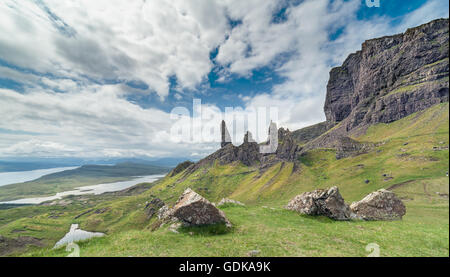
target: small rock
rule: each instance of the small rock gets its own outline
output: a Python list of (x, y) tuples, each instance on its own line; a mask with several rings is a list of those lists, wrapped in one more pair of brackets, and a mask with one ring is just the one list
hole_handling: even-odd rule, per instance
[(243, 204), (243, 203), (232, 199), (224, 198), (218, 203), (218, 206), (221, 206), (227, 204), (233, 204), (243, 206), (245, 206), (245, 204)]
[[(150, 201), (151, 202), (146, 202), (145, 209), (147, 214), (147, 218), (150, 218), (158, 212), (165, 204), (162, 200), (158, 198), (155, 198)], [(101, 211), (99, 212), (103, 213), (105, 211)]]
[(251, 257), (255, 257), (259, 255), (261, 252), (260, 250), (252, 250), (248, 252), (247, 255), (247, 256)]
[(370, 183), (370, 180), (366, 179), (365, 182), (366, 184)]
[(178, 222), (171, 224), (168, 229), (170, 231), (177, 234), (179, 233), (178, 229), (182, 226), (182, 223), (181, 222)]
[(166, 205), (164, 205), (158, 210), (157, 215), (158, 219), (161, 220), (165, 220), (170, 218), (171, 216), (171, 212), (170, 208)]

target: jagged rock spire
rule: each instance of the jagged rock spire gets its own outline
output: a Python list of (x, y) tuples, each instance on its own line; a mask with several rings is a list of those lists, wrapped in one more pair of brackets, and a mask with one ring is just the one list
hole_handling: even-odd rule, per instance
[(226, 124), (224, 120), (222, 120), (221, 125), (221, 147), (223, 147), (229, 144), (231, 144), (231, 137), (227, 129)]
[(247, 131), (244, 137), (244, 143), (255, 142), (255, 140), (254, 140), (250, 131)]
[(270, 125), (269, 126), (269, 134), (268, 145), (266, 145), (260, 146), (260, 153), (265, 154), (275, 153), (277, 151), (278, 145), (278, 129), (276, 123), (275, 123), (271, 121)]

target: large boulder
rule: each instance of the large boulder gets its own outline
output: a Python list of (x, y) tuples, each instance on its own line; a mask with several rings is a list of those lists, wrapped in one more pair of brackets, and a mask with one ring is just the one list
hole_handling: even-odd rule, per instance
[(184, 191), (184, 193), (180, 197), (174, 207), (172, 208), (171, 215), (178, 219), (186, 225), (192, 226), (216, 224), (220, 223), (224, 223), (228, 226), (232, 226), (226, 217), (224, 213), (207, 200), (189, 188)]
[(297, 196), (289, 202), (286, 208), (290, 210), (296, 211), (302, 214), (311, 215), (317, 216), (318, 215), (326, 216), (332, 219), (337, 220), (350, 220), (355, 218), (355, 216), (351, 211), (348, 205), (344, 201), (343, 197), (339, 194), (339, 189), (335, 186), (331, 188), (326, 190), (321, 189), (310, 192), (306, 192), (302, 194)]
[(403, 203), (393, 192), (383, 189), (371, 193), (361, 200), (357, 202), (352, 203), (350, 207), (351, 209), (356, 215), (365, 220), (399, 220), (406, 213), (406, 209)]

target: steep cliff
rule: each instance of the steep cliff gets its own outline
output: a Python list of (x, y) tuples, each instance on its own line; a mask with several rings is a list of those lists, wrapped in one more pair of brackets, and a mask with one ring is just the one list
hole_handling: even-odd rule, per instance
[(363, 43), (361, 50), (350, 55), (340, 67), (333, 68), (330, 73), (324, 110), (328, 124), (335, 127), (323, 135), (309, 143), (304, 149), (328, 146), (333, 146), (337, 138), (350, 135), (363, 130), (371, 124), (392, 122), (432, 106), (436, 104), (449, 101), (449, 19), (438, 19), (423, 25), (409, 29), (405, 33), (369, 40)]
[(347, 119), (346, 123), (347, 131), (364, 124), (369, 124), (381, 122), (385, 123), (394, 121), (438, 103), (448, 101), (449, 89), (448, 81), (449, 67), (449, 19), (439, 19), (415, 28), (409, 29), (403, 34), (369, 40), (363, 43), (362, 50), (350, 55), (341, 67), (331, 69), (324, 111), (328, 122), (337, 123)]

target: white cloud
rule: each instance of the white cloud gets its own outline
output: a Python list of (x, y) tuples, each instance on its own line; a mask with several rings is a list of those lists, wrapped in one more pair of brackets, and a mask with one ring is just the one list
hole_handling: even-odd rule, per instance
[[(131, 1), (103, 0), (89, 1), (85, 0), (69, 1), (46, 0), (41, 6), (31, 1), (19, 1), (7, 0), (0, 8), (0, 24), (2, 31), (0, 38), (0, 58), (23, 68), (29, 68), (41, 73), (51, 73), (61, 77), (78, 79), (86, 76), (101, 81), (105, 79), (138, 80), (147, 83), (153, 91), (163, 98), (167, 96), (169, 88), (169, 76), (176, 76), (179, 83), (183, 88), (195, 89), (212, 68), (209, 53), (222, 42), (229, 27), (223, 9), (215, 1), (203, 0), (181, 1), (173, 0)], [(47, 7), (57, 19), (46, 13)]]
[[(268, 92), (237, 96), (246, 104), (240, 116), (253, 107), (275, 106), (279, 109), (278, 123), (293, 130), (324, 120), (323, 106), (330, 67), (341, 64), (349, 53), (358, 50), (364, 40), (399, 32), (438, 17), (448, 17), (447, 4), (439, 0), (430, 0), (422, 7), (403, 17), (397, 25), (390, 24), (392, 19), (387, 17), (376, 17), (365, 21), (356, 19), (356, 12), (362, 2), (358, 0), (306, 0), (295, 6), (284, 0), (221, 0), (170, 0), (134, 1), (104, 0), (44, 1), (45, 5), (38, 5), (33, 1), (5, 0), (0, 7), (0, 59), (27, 71), (0, 65), (0, 76), (24, 84), (24, 93), (0, 88), (0, 128), (23, 133), (2, 133), (0, 140), (0, 156), (20, 156), (53, 155), (89, 157), (163, 156), (206, 155), (218, 147), (217, 141), (198, 143), (191, 142), (175, 143), (171, 142), (170, 129), (174, 122), (168, 113), (156, 108), (145, 109), (125, 99), (128, 93), (156, 93), (163, 99), (169, 94), (170, 78), (175, 76), (178, 82), (174, 97), (178, 100), (187, 100), (188, 91), (194, 91), (205, 84), (205, 79), (214, 67), (210, 57), (211, 51), (218, 48), (219, 82), (227, 82), (235, 75), (250, 76), (253, 70), (263, 67), (271, 67), (284, 81)], [(213, 119), (210, 126), (217, 128), (221, 119), (220, 112), (214, 105), (202, 105)], [(285, 21), (272, 23), (272, 15), (286, 5)], [(149, 90), (135, 89), (125, 85), (126, 81), (140, 81), (148, 84)], [(330, 41), (330, 35), (342, 27), (342, 33), (337, 40)], [(241, 140), (244, 130), (238, 130), (235, 138), (237, 144)], [(116, 85), (106, 85), (105, 79), (123, 82)], [(228, 18), (241, 23), (233, 28), (229, 25)], [(193, 133), (198, 134), (202, 131), (195, 127)]]
[[(170, 128), (175, 122), (171, 120), (169, 114), (157, 109), (144, 109), (121, 98), (121, 89), (117, 86), (99, 86), (87, 88), (79, 93), (65, 93), (35, 92), (23, 94), (10, 90), (0, 89), (0, 118), (0, 128), (15, 131), (22, 131), (23, 135), (2, 135), (0, 142), (0, 156), (18, 155), (19, 156), (54, 155), (58, 156), (71, 155), (82, 157), (120, 156), (184, 156), (186, 149), (206, 154), (203, 148), (208, 144), (197, 144), (187, 141), (177, 144), (171, 142)], [(39, 133), (38, 136), (27, 132)]]
[(44, 141), (36, 139), (29, 139), (31, 140), (21, 141), (10, 146), (2, 150), (2, 154), (6, 156), (10, 155), (17, 156), (25, 155), (26, 156), (30, 154), (40, 156), (52, 156), (55, 152), (59, 153), (63, 155), (66, 154), (72, 156), (82, 149), (75, 148), (60, 143), (49, 141)]

